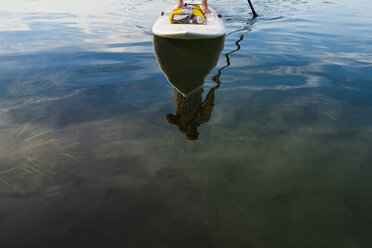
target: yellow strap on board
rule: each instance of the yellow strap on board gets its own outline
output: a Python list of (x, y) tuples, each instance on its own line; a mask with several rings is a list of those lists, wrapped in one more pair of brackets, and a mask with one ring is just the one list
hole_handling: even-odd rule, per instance
[(200, 6), (201, 5), (194, 5), (193, 11), (193, 15), (200, 16), (204, 17), (205, 18), (202, 10)]
[(200, 6), (201, 5), (192, 5), (192, 7), (189, 6), (191, 5), (184, 5), (174, 10), (170, 15), (169, 20), (171, 24), (204, 24), (206, 21), (205, 17)]

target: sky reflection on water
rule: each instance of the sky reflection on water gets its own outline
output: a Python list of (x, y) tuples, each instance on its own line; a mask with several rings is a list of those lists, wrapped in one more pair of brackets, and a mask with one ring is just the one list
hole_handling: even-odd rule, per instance
[(57, 5), (55, 0), (13, 1), (4, 0), (0, 4), (0, 231), (0, 243), (5, 247), (201, 247), (371, 247), (372, 215), (371, 165), (372, 113), (370, 4), (363, 0), (352, 3), (348, 1), (253, 1), (261, 17), (251, 20), (248, 7), (242, 11), (242, 4), (235, 1), (209, 1), (223, 15), (229, 33), (217, 65), (205, 79), (203, 100), (216, 84), (216, 76), (219, 72), (220, 87), (214, 91), (214, 106), (209, 120), (198, 127), (198, 140), (190, 141), (174, 126), (167, 122), (167, 114), (176, 112), (173, 88), (159, 68), (154, 52), (151, 25), (162, 9), (175, 1), (66, 1)]

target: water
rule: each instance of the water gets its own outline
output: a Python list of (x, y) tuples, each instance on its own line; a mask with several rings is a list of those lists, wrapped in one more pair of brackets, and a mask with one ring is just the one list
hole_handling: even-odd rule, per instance
[[(204, 52), (219, 57), (219, 61), (210, 60), (203, 71), (197, 72), (198, 65), (189, 60), (179, 68), (190, 68), (190, 73), (181, 70), (186, 81), (193, 76), (196, 87), (205, 81), (203, 88), (185, 99), (173, 89), (160, 69), (154, 52), (151, 26), (161, 11), (176, 1), (81, 0), (73, 1), (19, 0), (1, 0), (0, 9), (0, 247), (294, 247), (350, 247), (366, 248), (372, 246), (372, 180), (372, 144), (372, 52), (372, 7), (367, 0), (302, 1), (258, 0), (252, 2), (260, 17), (252, 20), (248, 4), (243, 1), (208, 1), (222, 15), (229, 33), (225, 38), (222, 52), (206, 47)], [(194, 113), (197, 105), (203, 104), (203, 112)], [(184, 103), (194, 106), (186, 111), (182, 107)], [(162, 69), (174, 72), (169, 64)], [(191, 128), (179, 123), (193, 123)]]

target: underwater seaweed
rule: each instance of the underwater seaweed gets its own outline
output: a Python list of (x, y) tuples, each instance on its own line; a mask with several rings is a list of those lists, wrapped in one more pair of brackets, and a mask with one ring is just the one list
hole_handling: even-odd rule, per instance
[(55, 178), (64, 170), (72, 167), (81, 162), (71, 152), (79, 143), (70, 143), (64, 139), (61, 130), (54, 130), (51, 128), (46, 128), (39, 124), (28, 121), (21, 120), (13, 125), (9, 125), (6, 127), (0, 127), (0, 193), (15, 194), (20, 194), (24, 195), (45, 190), (49, 187), (59, 185)]

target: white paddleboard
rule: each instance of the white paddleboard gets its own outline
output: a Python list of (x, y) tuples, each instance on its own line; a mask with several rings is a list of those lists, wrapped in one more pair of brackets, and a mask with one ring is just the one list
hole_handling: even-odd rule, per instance
[[(153, 26), (152, 29), (153, 34), (161, 37), (179, 39), (204, 39), (215, 38), (220, 37), (225, 35), (226, 29), (223, 22), (221, 17), (217, 14), (215, 10), (209, 6), (207, 7), (211, 10), (211, 14), (205, 14), (206, 20), (206, 24), (170, 24), (169, 17), (173, 9), (177, 6), (173, 6), (168, 9), (162, 12), (160, 17), (156, 21)], [(201, 4), (200, 2), (187, 2), (185, 3)]]

